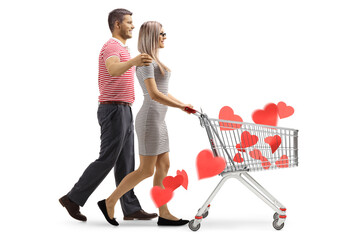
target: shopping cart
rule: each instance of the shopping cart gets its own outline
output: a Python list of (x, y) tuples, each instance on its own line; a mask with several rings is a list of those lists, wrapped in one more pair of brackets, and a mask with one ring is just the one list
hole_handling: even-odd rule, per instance
[(198, 211), (194, 219), (190, 221), (188, 226), (191, 230), (196, 231), (200, 228), (202, 220), (208, 216), (211, 202), (225, 182), (231, 178), (236, 178), (274, 210), (273, 221), (273, 226), (276, 230), (280, 230), (284, 227), (284, 223), (286, 219), (286, 207), (283, 205), (248, 174), (248, 172), (286, 168), (298, 166), (298, 130), (286, 128), (249, 123), (229, 121), (220, 119), (210, 119), (203, 113), (187, 107), (186, 111), (195, 115), (200, 119), (200, 125), (205, 128), (209, 139), (212, 151), (214, 156), (220, 156), (224, 158), (226, 162), (226, 166), (221, 174), (222, 178), (216, 187), (203, 205)]

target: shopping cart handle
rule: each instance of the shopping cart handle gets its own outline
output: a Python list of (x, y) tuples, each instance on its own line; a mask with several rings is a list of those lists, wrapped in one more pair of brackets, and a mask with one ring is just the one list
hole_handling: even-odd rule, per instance
[(185, 109), (184, 110), (189, 113), (192, 113), (193, 114), (197, 112), (197, 111), (189, 107), (185, 107)]

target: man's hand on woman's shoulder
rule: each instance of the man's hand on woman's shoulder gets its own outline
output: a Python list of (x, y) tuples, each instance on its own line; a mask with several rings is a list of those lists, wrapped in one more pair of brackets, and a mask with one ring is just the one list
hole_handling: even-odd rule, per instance
[(132, 59), (134, 67), (135, 66), (149, 66), (153, 59), (147, 54), (146, 53), (143, 53), (139, 54), (139, 55)]

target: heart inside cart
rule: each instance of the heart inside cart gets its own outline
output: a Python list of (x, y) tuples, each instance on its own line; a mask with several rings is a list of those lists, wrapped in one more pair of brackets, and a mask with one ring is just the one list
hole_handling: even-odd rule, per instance
[(274, 135), (276, 136), (270, 136), (265, 138), (265, 143), (269, 144), (271, 148), (273, 154), (277, 149), (278, 149), (281, 144), (281, 137), (278, 135)]
[(244, 160), (240, 153), (238, 153), (234, 156), (233, 161), (239, 163), (245, 162), (244, 161)]
[(289, 161), (288, 156), (284, 155), (282, 156), (281, 156), (280, 160), (276, 161), (275, 163), (278, 168), (288, 168), (289, 166)]
[(239, 151), (245, 152), (245, 148), (247, 148), (253, 146), (258, 142), (259, 138), (255, 135), (250, 134), (248, 131), (243, 131), (241, 135), (241, 143), (236, 145), (236, 149)]

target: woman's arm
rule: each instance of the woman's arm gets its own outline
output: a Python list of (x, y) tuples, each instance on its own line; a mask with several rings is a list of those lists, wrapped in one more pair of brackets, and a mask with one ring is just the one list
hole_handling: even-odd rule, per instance
[[(187, 106), (188, 107), (193, 109), (193, 106), (190, 104), (185, 104), (183, 103), (179, 100), (174, 97), (170, 94), (168, 92), (167, 96), (171, 99), (180, 104), (183, 104)], [(181, 109), (184, 111), (188, 113), (190, 112), (186, 111), (185, 110), (185, 109)]]
[(168, 92), (167, 96), (174, 101), (180, 104), (185, 104), (183, 103), (179, 100), (174, 97), (169, 93)]
[(159, 91), (158, 89), (154, 78), (149, 78), (144, 81), (148, 92), (152, 100), (156, 101), (164, 105), (166, 105), (172, 107), (178, 108), (184, 111), (185, 107), (189, 106), (172, 97), (171, 95), (169, 96), (167, 96)]

